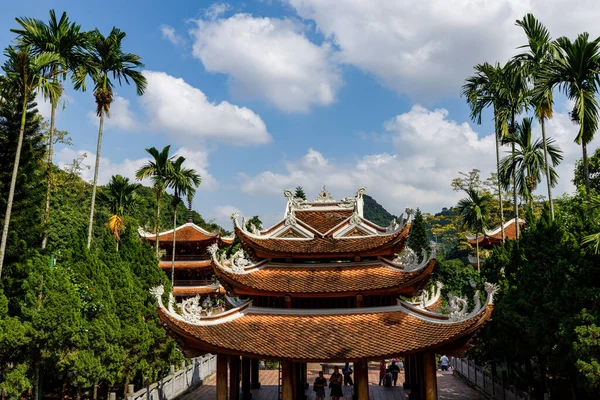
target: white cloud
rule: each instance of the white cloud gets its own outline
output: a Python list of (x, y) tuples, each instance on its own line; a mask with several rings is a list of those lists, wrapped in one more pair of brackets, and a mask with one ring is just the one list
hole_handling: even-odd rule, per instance
[(550, 30), (554, 37), (565, 35), (572, 36), (584, 30), (590, 30), (593, 37), (600, 35), (597, 22), (600, 17), (600, 11), (595, 0), (572, 2), (561, 0), (469, 0), (433, 0), (425, 2), (417, 0), (400, 1), (378, 0), (365, 1), (347, 0), (330, 1), (312, 0), (287, 0), (302, 18), (314, 20), (319, 30), (339, 47), (339, 56), (342, 62), (354, 65), (373, 74), (387, 86), (418, 99), (435, 98), (450, 94), (457, 95), (466, 76), (470, 75), (475, 64), (483, 62), (506, 62), (509, 56), (515, 53), (515, 48), (525, 43), (523, 31), (514, 25), (515, 20), (522, 18), (527, 12), (533, 12)]
[[(117, 95), (111, 106), (111, 118), (105, 118), (105, 126), (109, 129), (132, 131), (146, 130), (165, 134), (177, 143), (192, 148), (197, 148), (199, 144), (208, 139), (224, 141), (236, 145), (261, 144), (269, 142), (271, 138), (262, 119), (250, 109), (232, 104), (226, 101), (218, 103), (211, 102), (201, 90), (190, 85), (181, 78), (176, 78), (163, 72), (142, 71), (148, 82), (145, 94), (138, 99), (143, 114), (138, 116), (131, 110), (130, 101)], [(87, 113), (90, 121), (97, 126), (99, 121), (94, 111)]]
[[(393, 145), (390, 153), (367, 154), (355, 159), (335, 160), (312, 148), (301, 158), (284, 163), (284, 171), (265, 171), (253, 176), (240, 174), (242, 192), (254, 196), (268, 196), (280, 200), (282, 189), (303, 186), (308, 197), (315, 197), (324, 183), (337, 198), (352, 195), (358, 187), (366, 186), (369, 193), (391, 212), (398, 214), (407, 206), (418, 207), (427, 212), (438, 212), (441, 208), (455, 205), (463, 195), (452, 190), (450, 184), (460, 171), (467, 172), (474, 168), (480, 169), (482, 178), (487, 178), (496, 168), (494, 137), (491, 133), (480, 138), (467, 122), (460, 124), (449, 119), (447, 109), (432, 110), (416, 105), (409, 112), (398, 115), (384, 124), (385, 134), (390, 137)], [(581, 158), (581, 147), (573, 143), (577, 128), (570, 120), (567, 112), (555, 112), (555, 117), (547, 123), (547, 136), (554, 138), (564, 153), (564, 160), (557, 169), (560, 176), (559, 184), (553, 191), (555, 198), (565, 192), (573, 192), (572, 178), (575, 160)], [(600, 145), (600, 136), (589, 145), (590, 150)], [(545, 180), (538, 188), (539, 194), (546, 195)], [(510, 149), (504, 146), (501, 150), (501, 157), (506, 156)], [(539, 127), (534, 127), (536, 137), (541, 135)]]
[(161, 25), (160, 29), (162, 34), (163, 38), (168, 40), (173, 44), (177, 46), (183, 45), (185, 43), (185, 39), (180, 35), (179, 35), (173, 27), (166, 25)]
[(51, 116), (51, 104), (49, 100), (46, 100), (40, 92), (36, 93), (35, 101), (37, 104), (38, 113), (44, 118), (49, 120)]
[(190, 147), (203, 139), (215, 139), (238, 145), (268, 143), (271, 139), (265, 124), (260, 117), (248, 108), (234, 105), (226, 101), (215, 103), (211, 102), (201, 90), (190, 85), (180, 78), (176, 78), (163, 72), (143, 71), (144, 76), (148, 79), (148, 84), (145, 94), (139, 100), (145, 113), (145, 118), (150, 129), (157, 131), (163, 131), (174, 139)]
[[(208, 157), (208, 153), (203, 151), (195, 151), (182, 147), (174, 153), (177, 156), (182, 156), (186, 157), (185, 165), (189, 168), (193, 168), (201, 175), (202, 182), (197, 191), (214, 191), (219, 187), (219, 183), (208, 171), (209, 164)], [(98, 184), (103, 185), (109, 182), (111, 176), (118, 174), (129, 178), (133, 181), (136, 180), (135, 173), (142, 165), (146, 163), (149, 159), (145, 157), (131, 160), (127, 158), (120, 162), (116, 162), (106, 157), (101, 157), (98, 179)], [(81, 178), (91, 183), (93, 179), (95, 159), (95, 153), (84, 149), (73, 149), (69, 147), (64, 147), (55, 153), (55, 163), (62, 169), (67, 168), (69, 164), (73, 164), (73, 160), (79, 158), (84, 154), (87, 154), (82, 163)], [(147, 180), (142, 182), (146, 185), (150, 185), (149, 181)]]
[(212, 20), (216, 19), (221, 16), (228, 11), (232, 9), (231, 5), (230, 5), (226, 3), (214, 3), (206, 9), (204, 11), (204, 15), (207, 19)]
[(202, 61), (207, 71), (228, 74), (231, 87), (236, 94), (247, 97), (263, 97), (280, 109), (287, 112), (306, 112), (313, 105), (328, 105), (335, 101), (335, 95), (341, 84), (341, 77), (333, 58), (333, 52), (328, 42), (318, 45), (311, 42), (304, 33), (306, 26), (290, 20), (273, 18), (256, 18), (247, 14), (237, 14), (229, 18), (217, 18), (216, 13), (212, 18), (196, 20), (197, 27), (190, 32), (195, 39), (193, 47), (193, 55)]

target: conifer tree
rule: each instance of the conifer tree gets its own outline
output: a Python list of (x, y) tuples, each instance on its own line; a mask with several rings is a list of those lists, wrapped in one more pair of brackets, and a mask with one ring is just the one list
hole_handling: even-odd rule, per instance
[(297, 186), (295, 190), (294, 196), (295, 198), (299, 198), (307, 201), (305, 193), (302, 186)]
[(418, 207), (416, 212), (411, 224), (410, 232), (408, 240), (408, 245), (419, 257), (419, 261), (424, 256), (424, 252), (429, 248), (428, 241), (429, 243), (425, 224), (422, 213)]

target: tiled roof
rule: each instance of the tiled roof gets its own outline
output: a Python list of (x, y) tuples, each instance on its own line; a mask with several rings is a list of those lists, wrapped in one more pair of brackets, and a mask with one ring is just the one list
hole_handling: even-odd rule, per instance
[[(185, 225), (178, 227), (176, 231), (176, 242), (197, 241), (209, 241), (214, 242), (217, 238), (218, 233), (211, 233), (200, 230), (195, 225), (191, 224), (185, 224)], [(159, 242), (172, 242), (173, 238), (173, 231), (171, 230), (159, 234)], [(155, 235), (150, 235), (146, 237), (150, 241), (155, 241)]]
[[(468, 238), (468, 242), (474, 246), (477, 242), (482, 243), (491, 244), (498, 243), (502, 241), (502, 234), (501, 227), (498, 227), (493, 230), (486, 232), (486, 235), (482, 234), (477, 238)], [(506, 223), (504, 228), (505, 236), (506, 240), (512, 240), (516, 239), (516, 225), (513, 219)], [(519, 221), (519, 231), (521, 232), (526, 223), (523, 221)]]
[(382, 249), (391, 249), (386, 254), (392, 254), (399, 251), (403, 246), (408, 234), (410, 226), (407, 224), (403, 229), (393, 234), (350, 238), (336, 238), (328, 237), (322, 238), (316, 237), (308, 240), (302, 239), (278, 239), (268, 238), (264, 239), (258, 238), (248, 235), (240, 229), (236, 227), (235, 232), (241, 243), (246, 249), (250, 248), (263, 251), (268, 254), (279, 254), (283, 255), (290, 254), (313, 254), (315, 255), (327, 253), (348, 254), (354, 254), (362, 252), (375, 252)]
[[(432, 271), (435, 262), (433, 258), (426, 267), (419, 271), (407, 272), (387, 266), (382, 261), (366, 263), (351, 263), (347, 265), (340, 263), (335, 266), (325, 265), (308, 265), (304, 264), (288, 266), (284, 264), (267, 265), (249, 273), (241, 274), (236, 274), (217, 266), (215, 271), (219, 277), (226, 280), (236, 288), (236, 292), (245, 293), (260, 292), (264, 294), (270, 294), (283, 295), (288, 294), (303, 295), (312, 295), (328, 293), (339, 295), (346, 293), (364, 293), (376, 291), (400, 292), (402, 288), (410, 288), (418, 281), (428, 278)], [(412, 289), (408, 292), (412, 294)]]
[(163, 309), (159, 309), (159, 315), (184, 347), (209, 351), (250, 356), (260, 358), (301, 361), (354, 361), (364, 359), (380, 359), (410, 354), (443, 346), (447, 348), (454, 340), (464, 345), (463, 337), (472, 334), (490, 319), (493, 306), (489, 305), (474, 318), (457, 323), (441, 323), (434, 320), (421, 318), (408, 312), (402, 307), (394, 307), (393, 311), (367, 312), (331, 314), (273, 314), (274, 310), (269, 313), (256, 313), (250, 308), (241, 316), (219, 324), (194, 325), (175, 318)]
[(312, 210), (296, 210), (295, 213), (296, 218), (321, 233), (324, 234), (351, 216), (353, 211), (352, 209), (342, 209), (338, 210), (322, 210), (318, 211)]
[(219, 293), (220, 294), (224, 294), (225, 292), (224, 288), (220, 286), (217, 290), (211, 286), (177, 286), (173, 287), (172, 291), (175, 296), (194, 296), (199, 295)]
[[(199, 260), (195, 261), (192, 260), (188, 261), (175, 261), (174, 269), (200, 268), (210, 267), (211, 263), (211, 260)], [(170, 269), (171, 267), (171, 261), (159, 261), (159, 268)]]

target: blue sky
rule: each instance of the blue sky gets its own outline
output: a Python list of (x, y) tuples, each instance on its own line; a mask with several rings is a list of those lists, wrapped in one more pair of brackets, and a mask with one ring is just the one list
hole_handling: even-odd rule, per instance
[[(99, 28), (106, 35), (114, 25), (127, 32), (124, 48), (141, 56), (149, 82), (147, 93), (139, 99), (131, 87), (120, 87), (104, 135), (100, 176), (102, 184), (114, 173), (131, 176), (146, 157), (144, 147), (172, 145), (204, 178), (193, 205), (201, 214), (229, 227), (228, 214), (237, 209), (247, 216), (258, 214), (269, 224), (283, 213), (283, 189), (303, 185), (310, 198), (326, 183), (335, 197), (350, 196), (362, 185), (391, 212), (398, 214), (408, 205), (432, 212), (454, 204), (462, 195), (451, 191), (450, 182), (461, 171), (479, 168), (486, 177), (495, 166), (489, 114), (480, 126), (470, 123), (467, 105), (460, 95), (460, 86), (478, 62), (505, 62), (525, 40), (513, 21), (531, 11), (543, 21), (555, 36), (575, 34), (585, 29), (598, 36), (597, 20), (600, 12), (590, 0), (580, 1), (574, 6), (565, 0), (429, 1), (272, 0), (222, 3), (179, 1), (106, 1), (100, 4), (78, 1), (32, 0), (5, 4), (0, 15), (0, 41), (5, 47), (13, 38), (14, 16), (26, 16), (47, 20), (48, 10), (65, 11), (85, 29)], [(57, 149), (55, 163), (64, 164), (85, 151), (89, 165), (93, 164), (97, 131), (92, 94), (74, 92), (67, 84), (67, 105), (59, 114), (57, 127), (70, 132), (74, 145)], [(548, 132), (565, 151), (558, 192), (571, 191), (572, 166), (581, 151), (572, 141), (576, 133), (566, 114), (567, 105), (558, 96), (555, 119), (548, 124)], [(85, 171), (83, 177), (90, 179), (93, 171)], [(47, 114), (47, 104), (39, 108)]]

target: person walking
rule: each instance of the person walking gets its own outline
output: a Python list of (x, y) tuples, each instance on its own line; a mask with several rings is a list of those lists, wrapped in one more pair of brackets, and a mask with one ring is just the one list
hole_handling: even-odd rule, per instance
[(379, 385), (380, 387), (383, 383), (386, 372), (386, 365), (385, 360), (382, 360), (379, 365)]
[(353, 384), (352, 376), (353, 370), (349, 364), (349, 362), (346, 362), (344, 367), (342, 367), (342, 372), (344, 379), (344, 386), (348, 386), (348, 385), (352, 386)]
[(448, 371), (449, 369), (449, 360), (447, 356), (446, 355), (442, 355), (442, 356), (440, 359), (440, 364), (442, 371)]
[(329, 379), (330, 384), (329, 385), (331, 390), (330, 394), (331, 400), (340, 400), (341, 397), (343, 397), (342, 384), (343, 386), (343, 376), (339, 371), (339, 367), (335, 365), (334, 370)]
[(316, 400), (325, 400), (325, 387), (327, 384), (327, 380), (324, 376), (322, 371), (319, 371), (319, 376), (315, 379), (314, 383), (313, 388), (316, 394)]
[(393, 360), (389, 368), (390, 373), (391, 371), (393, 384), (395, 387), (397, 384), (398, 375), (400, 371), (400, 369), (395, 360)]

